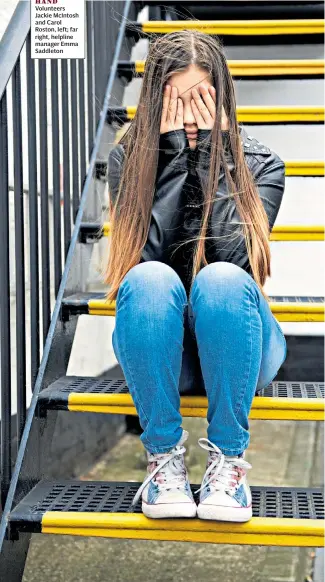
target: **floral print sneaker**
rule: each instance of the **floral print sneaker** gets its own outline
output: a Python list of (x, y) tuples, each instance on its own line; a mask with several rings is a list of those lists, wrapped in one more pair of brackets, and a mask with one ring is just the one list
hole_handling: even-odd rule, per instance
[(133, 499), (132, 505), (135, 506), (142, 494), (142, 510), (145, 515), (150, 518), (167, 518), (186, 517), (191, 518), (196, 516), (197, 507), (192, 494), (189, 482), (187, 470), (184, 461), (184, 454), (186, 450), (183, 444), (188, 439), (188, 432), (183, 430), (182, 437), (176, 446), (166, 453), (161, 453), (153, 454), (147, 451), (148, 464), (147, 471), (147, 476)]
[(198, 517), (202, 519), (238, 522), (245, 522), (250, 520), (252, 516), (252, 501), (250, 489), (246, 477), (246, 471), (252, 467), (242, 456), (227, 456), (223, 454), (219, 448), (206, 438), (201, 438), (198, 442), (200, 446), (208, 452), (207, 468), (200, 487), (196, 492), (200, 492), (200, 500), (197, 511)]

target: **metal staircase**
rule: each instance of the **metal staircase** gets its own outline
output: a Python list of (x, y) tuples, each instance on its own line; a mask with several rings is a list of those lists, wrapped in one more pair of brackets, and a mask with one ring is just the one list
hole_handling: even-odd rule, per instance
[[(149, 520), (141, 513), (140, 504), (131, 512), (131, 501), (139, 483), (115, 483), (68, 480), (52, 475), (45, 462), (50, 445), (58, 412), (64, 410), (74, 419), (72, 412), (119, 414), (137, 414), (124, 378), (103, 379), (65, 375), (79, 314), (115, 316), (115, 302), (108, 304), (103, 293), (86, 292), (85, 278), (79, 282), (75, 273), (82, 260), (89, 256), (102, 236), (109, 236), (109, 217), (101, 224), (97, 220), (96, 194), (104, 192), (107, 170), (107, 134), (133, 118), (137, 107), (116, 107), (109, 104), (114, 81), (126, 84), (143, 73), (145, 62), (123, 60), (120, 54), (124, 39), (135, 40), (184, 28), (195, 28), (220, 37), (227, 46), (323, 43), (323, 2), (275, 2), (246, 1), (244, 9), (241, 2), (217, 1), (200, 3), (182, 2), (182, 8), (177, 7), (177, 14), (186, 9), (200, 20), (175, 20), (175, 2), (165, 1), (163, 8), (154, 0), (142, 2), (123, 2), (124, 11), (117, 39), (87, 175), (76, 214), (74, 228), (38, 375), (4, 510), (0, 532), (0, 571), (8, 582), (20, 581), (31, 534), (35, 532), (99, 537), (278, 546), (323, 547), (323, 493), (317, 488), (252, 487), (254, 518), (246, 524), (239, 524), (190, 520)], [(324, 421), (324, 384), (312, 378), (307, 382), (293, 376), (289, 381), (274, 381), (254, 398), (250, 419)], [(259, 80), (290, 79), (320, 79), (324, 72), (324, 61), (311, 59), (260, 60), (230, 61), (229, 65), (235, 79)], [(319, 106), (248, 106), (238, 108), (238, 119), (245, 124), (286, 126), (293, 124), (316, 125), (324, 122), (324, 108)], [(307, 296), (270, 296), (271, 308), (279, 322), (324, 322), (324, 298)], [(324, 225), (280, 225), (274, 227), (270, 239), (279, 244), (284, 241), (324, 241)], [(311, 177), (315, 180), (323, 180), (325, 163), (321, 159), (304, 160), (290, 159), (286, 161), (286, 179)], [(204, 395), (193, 394), (181, 397), (181, 412), (184, 416), (206, 417), (207, 401)], [(135, 20), (137, 12), (146, 5), (150, 6), (150, 21), (140, 23)], [(62, 341), (57, 369), (52, 347)], [(18, 564), (10, 574), (10, 566), (14, 561)]]

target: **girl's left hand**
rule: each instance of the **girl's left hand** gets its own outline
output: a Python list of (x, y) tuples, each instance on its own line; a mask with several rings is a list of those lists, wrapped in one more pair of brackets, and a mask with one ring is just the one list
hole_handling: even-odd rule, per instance
[[(192, 95), (191, 104), (198, 128), (199, 129), (207, 129), (211, 130), (214, 125), (216, 113), (216, 109), (215, 105), (216, 99), (216, 91), (213, 86), (209, 86), (208, 89), (202, 85), (198, 85), (198, 87), (192, 89)], [(225, 113), (224, 107), (222, 105), (222, 116), (221, 127), (223, 131), (229, 129), (229, 121)]]

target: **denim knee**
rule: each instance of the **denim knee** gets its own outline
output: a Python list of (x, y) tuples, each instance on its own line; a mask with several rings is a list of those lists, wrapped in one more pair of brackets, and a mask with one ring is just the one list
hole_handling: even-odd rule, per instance
[(241, 305), (244, 297), (249, 293), (258, 306), (259, 303), (259, 291), (256, 283), (249, 273), (240, 267), (232, 263), (220, 261), (211, 263), (202, 268), (195, 278), (191, 291), (190, 298), (193, 306), (198, 297), (204, 297), (205, 304), (213, 308), (217, 305), (223, 309), (231, 309)]
[(146, 303), (146, 298), (156, 296), (162, 304), (170, 295), (176, 295), (184, 305), (187, 301), (186, 291), (183, 284), (179, 276), (170, 266), (158, 261), (147, 261), (136, 265), (129, 270), (124, 277), (120, 285), (117, 296), (117, 305), (122, 298), (132, 297), (137, 301), (137, 305), (142, 302)]

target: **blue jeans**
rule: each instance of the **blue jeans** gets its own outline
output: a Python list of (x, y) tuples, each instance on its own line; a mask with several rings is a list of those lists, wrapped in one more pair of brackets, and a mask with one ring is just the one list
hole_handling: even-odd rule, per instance
[[(139, 264), (129, 270), (121, 282), (116, 300), (116, 322), (113, 334), (113, 350), (122, 369), (136, 408), (143, 431), (141, 439), (146, 449), (152, 453), (166, 452), (176, 445), (182, 434), (182, 418), (179, 411), (180, 403), (180, 380), (186, 378), (190, 372), (191, 350), (195, 341), (208, 404), (207, 416), (208, 424), (208, 438), (227, 455), (238, 455), (247, 448), (249, 441), (249, 428), (248, 417), (255, 392), (269, 384), (274, 378), (286, 357), (287, 350), (285, 337), (266, 300), (252, 277), (238, 266), (225, 262), (215, 262), (203, 267), (196, 277), (188, 298), (182, 282), (178, 275), (169, 265), (156, 261), (148, 261)], [(196, 372), (194, 380), (201, 378)]]

